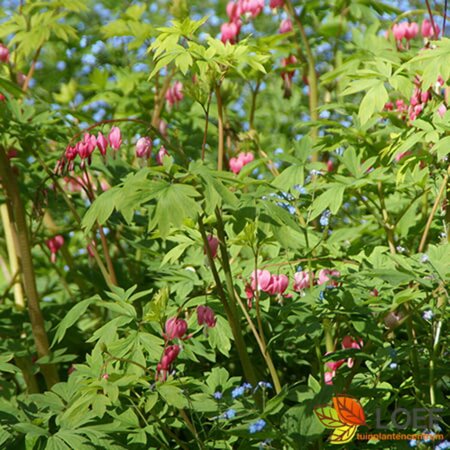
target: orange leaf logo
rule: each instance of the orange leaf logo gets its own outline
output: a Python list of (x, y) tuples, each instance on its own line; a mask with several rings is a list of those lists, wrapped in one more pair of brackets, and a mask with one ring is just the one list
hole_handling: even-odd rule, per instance
[(347, 443), (352, 440), (355, 434), (358, 427), (359, 426), (353, 425), (354, 426), (345, 425), (341, 427), (336, 429), (335, 429), (330, 437), (330, 443), (333, 444), (343, 444)]
[(362, 407), (358, 400), (344, 395), (339, 395), (333, 398), (333, 402), (334, 408), (337, 412), (340, 421), (347, 425), (366, 425), (365, 419), (365, 415)]
[(337, 411), (333, 407), (329, 406), (320, 406), (313, 409), (316, 416), (319, 420), (326, 428), (335, 429), (339, 428), (346, 425), (339, 418)]

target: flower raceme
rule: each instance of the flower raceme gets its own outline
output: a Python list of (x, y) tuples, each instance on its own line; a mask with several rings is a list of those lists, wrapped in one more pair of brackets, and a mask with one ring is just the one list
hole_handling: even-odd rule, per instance
[(231, 158), (229, 162), (229, 166), (231, 171), (236, 174), (237, 174), (241, 171), (244, 166), (248, 164), (254, 160), (254, 156), (252, 153), (248, 152), (246, 153), (241, 153), (236, 157)]
[(57, 235), (53, 237), (46, 241), (46, 244), (49, 249), (51, 253), (51, 262), (54, 263), (56, 262), (56, 257), (57, 253), (59, 250), (64, 244), (64, 237), (61, 235)]
[(62, 160), (58, 162), (56, 170), (59, 171), (63, 171), (67, 164), (69, 172), (73, 170), (76, 158), (79, 157), (81, 160), (81, 167), (91, 163), (92, 155), (97, 147), (102, 156), (105, 157), (109, 146), (116, 150), (119, 149), (122, 143), (121, 132), (118, 127), (113, 127), (108, 135), (108, 139), (100, 132), (98, 132), (97, 137), (86, 132), (83, 136), (83, 139), (75, 144), (74, 146), (68, 145), (65, 150), (64, 156)]
[(197, 307), (197, 316), (198, 324), (200, 325), (204, 325), (209, 328), (215, 327), (217, 319), (215, 318), (215, 314), (213, 310), (209, 307), (207, 306), (201, 305)]
[(322, 285), (326, 284), (328, 286), (333, 287), (337, 287), (340, 283), (334, 278), (338, 278), (340, 276), (340, 272), (336, 270), (325, 269), (321, 269), (317, 274), (317, 278), (315, 278), (314, 272), (302, 271), (297, 272), (294, 276), (294, 291), (300, 291), (310, 287), (313, 284)]
[(256, 291), (262, 291), (267, 293), (270, 295), (274, 295), (283, 294), (286, 290), (289, 284), (289, 280), (287, 276), (283, 274), (277, 275), (273, 275), (267, 270), (256, 270), (251, 275), (251, 282), (250, 286), (253, 293)]

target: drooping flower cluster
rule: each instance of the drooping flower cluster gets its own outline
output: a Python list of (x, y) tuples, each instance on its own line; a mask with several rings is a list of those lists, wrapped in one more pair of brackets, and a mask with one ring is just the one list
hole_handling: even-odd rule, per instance
[[(396, 42), (398, 50), (403, 50), (404, 48), (403, 43), (405, 39), (406, 42), (406, 47), (409, 49), (410, 41), (418, 36), (419, 32), (419, 26), (417, 22), (400, 22), (402, 23), (397, 23), (392, 26), (392, 33)], [(422, 37), (426, 39), (435, 38), (439, 37), (440, 29), (435, 23), (435, 27), (437, 36), (435, 36), (434, 30), (432, 24), (428, 19), (424, 19), (421, 25), (420, 30)]]
[(229, 19), (229, 23), (224, 23), (221, 27), (221, 39), (223, 43), (229, 42), (232, 44), (236, 43), (242, 24), (241, 16), (243, 16), (247, 19), (252, 19), (258, 16), (264, 10), (264, 0), (239, 0), (235, 1), (231, 0), (227, 5), (226, 10)]
[(77, 158), (78, 156), (81, 160), (80, 166), (83, 168), (86, 164), (90, 164), (92, 159), (92, 155), (97, 147), (102, 156), (105, 157), (109, 145), (114, 151), (119, 149), (122, 143), (121, 132), (118, 127), (112, 127), (107, 140), (101, 132), (98, 132), (97, 137), (88, 133), (84, 133), (83, 139), (73, 146), (69, 145), (66, 149), (63, 158), (58, 163), (56, 169), (57, 172), (62, 172), (67, 167), (69, 171), (73, 170)]
[(256, 270), (251, 275), (251, 281), (247, 292), (247, 296), (249, 300), (253, 298), (255, 293), (261, 291), (266, 293), (270, 295), (279, 295), (283, 294), (286, 290), (289, 284), (289, 279), (285, 274), (275, 275), (271, 274), (268, 270)]
[(336, 278), (340, 277), (340, 272), (336, 270), (325, 269), (321, 269), (317, 274), (317, 278), (315, 278), (314, 272), (304, 271), (300, 271), (295, 273), (294, 278), (294, 283), (293, 287), (296, 292), (301, 291), (313, 285), (326, 285), (332, 287), (337, 287), (339, 283)]
[(64, 237), (61, 235), (56, 235), (46, 241), (46, 244), (49, 249), (51, 253), (51, 262), (54, 263), (56, 262), (56, 258), (57, 254), (60, 249), (64, 244)]
[(183, 90), (183, 85), (180, 81), (176, 81), (167, 91), (165, 95), (165, 98), (169, 106), (172, 107), (180, 102), (184, 97), (182, 90)]
[(230, 169), (233, 173), (237, 174), (241, 171), (244, 166), (248, 164), (254, 160), (254, 156), (252, 153), (248, 152), (246, 153), (241, 153), (236, 157), (230, 158), (229, 165)]
[[(181, 346), (177, 344), (168, 345), (173, 341), (178, 340), (184, 341), (190, 338), (193, 335), (187, 335), (188, 325), (185, 320), (177, 317), (172, 317), (166, 320), (162, 335), (165, 341), (165, 346), (163, 354), (157, 366), (155, 377), (157, 381), (165, 381), (170, 371), (172, 365), (178, 356), (181, 350)], [(205, 305), (200, 305), (197, 309), (197, 320), (199, 325), (205, 328), (211, 328), (216, 326), (216, 318), (213, 310), (209, 307)]]
[(408, 105), (401, 99), (397, 99), (394, 106), (394, 102), (387, 102), (384, 107), (386, 111), (391, 111), (396, 112), (399, 118), (403, 120), (406, 118), (408, 109)]
[[(330, 361), (325, 363), (326, 370), (324, 374), (324, 379), (325, 383), (330, 385), (333, 384), (333, 379), (336, 374), (336, 372), (346, 361), (349, 368), (352, 368), (354, 364), (354, 359), (350, 357), (346, 360)], [(343, 338), (342, 343), (342, 349), (345, 350), (352, 349), (356, 350), (361, 349), (365, 345), (361, 339), (357, 340), (348, 335)]]
[(171, 366), (178, 356), (182, 348), (178, 345), (171, 345), (166, 347), (160, 361), (157, 366), (156, 375), (156, 380), (162, 381), (166, 380), (171, 367)]

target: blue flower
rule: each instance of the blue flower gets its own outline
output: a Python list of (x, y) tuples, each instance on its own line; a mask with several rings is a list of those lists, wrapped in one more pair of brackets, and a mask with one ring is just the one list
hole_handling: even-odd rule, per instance
[(296, 184), (295, 186), (294, 184), (294, 189), (295, 189), (301, 194), (307, 194), (307, 189), (303, 186)]
[(412, 447), (416, 447), (417, 445), (417, 440), (414, 439), (409, 441), (409, 446)]
[(423, 254), (420, 259), (421, 264), (422, 263), (425, 263), (429, 261), (429, 258), (427, 254)]
[(398, 366), (398, 364), (394, 362), (390, 363), (389, 367), (392, 369), (396, 369)]
[(423, 313), (423, 319), (426, 320), (432, 320), (432, 319), (434, 315), (432, 311), (430, 310), (428, 310)]
[(222, 397), (224, 395), (220, 392), (218, 391), (214, 393), (213, 396), (215, 399), (220, 400)]
[(236, 416), (236, 412), (235, 410), (230, 408), (223, 414), (223, 417), (226, 419), (232, 419)]
[(450, 441), (445, 440), (445, 441), (442, 442), (435, 447), (435, 450), (445, 450), (450, 448)]
[(247, 390), (248, 389), (252, 389), (252, 385), (250, 383), (246, 382), (244, 383), (243, 383), (242, 387)]
[(240, 386), (233, 389), (232, 394), (232, 398), (234, 399), (239, 397), (243, 395), (245, 391), (245, 388), (242, 386)]
[(320, 291), (319, 294), (319, 300), (324, 300), (325, 297), (324, 294), (325, 291)]
[(272, 384), (270, 382), (260, 381), (258, 384), (258, 386), (264, 389), (272, 389)]
[(249, 432), (252, 434), (263, 430), (266, 425), (266, 422), (262, 419), (259, 420), (249, 425)]
[(324, 211), (320, 219), (320, 224), (324, 227), (328, 226), (329, 224), (329, 219), (331, 215), (331, 213), (328, 209)]

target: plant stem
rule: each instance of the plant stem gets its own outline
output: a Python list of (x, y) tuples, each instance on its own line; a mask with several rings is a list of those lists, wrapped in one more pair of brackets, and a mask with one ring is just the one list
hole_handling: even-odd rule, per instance
[(381, 181), (378, 184), (378, 194), (380, 202), (383, 219), (383, 223), (386, 233), (391, 254), (396, 254), (395, 239), (395, 233), (394, 235), (395, 225), (391, 224), (388, 212), (386, 207), (383, 190)]
[(204, 109), (205, 115), (205, 125), (203, 138), (201, 155), (202, 161), (204, 161), (205, 155), (205, 151), (207, 140), (207, 136), (209, 124), (209, 112), (211, 103), (212, 95), (212, 89), (209, 94), (209, 95), (206, 108)]
[[(307, 64), (308, 62), (308, 74), (309, 96), (309, 103), (310, 117), (312, 122), (316, 122), (319, 118), (318, 111), (319, 96), (318, 85), (318, 80), (315, 65), (315, 60), (309, 41), (302, 23), (293, 6), (291, 0), (287, 0), (286, 6), (298, 27), (303, 43), (305, 49)], [(317, 137), (317, 126), (313, 126), (310, 131), (311, 137), (314, 141)], [(317, 161), (318, 156), (316, 151), (312, 155), (312, 162)]]
[[(233, 302), (229, 303), (226, 295), (211, 252), (208, 241), (202, 218), (199, 216), (199, 229), (201, 233), (210, 267), (215, 281), (217, 290), (229, 322), (235, 341), (236, 346), (245, 376), (249, 382), (256, 386), (257, 381), (258, 381), (252, 364), (250, 360), (240, 326), (235, 313), (235, 309), (231, 305), (235, 306)], [(229, 294), (230, 298), (233, 294), (232, 290)]]
[(223, 110), (223, 104), (221, 95), (220, 90), (220, 85), (215, 87), (216, 99), (217, 99), (218, 121), (218, 155), (217, 170), (223, 170), (224, 154), (224, 133)]
[(234, 291), (235, 298), (241, 309), (254, 335), (259, 347), (268, 367), (274, 386), (277, 395), (282, 389), (280, 381), (274, 365), (269, 353), (268, 354), (267, 348), (261, 339), (255, 326), (245, 306), (236, 291)]
[(22, 88), (23, 92), (26, 92), (29, 86), (30, 81), (34, 73), (36, 64), (43, 46), (41, 44), (36, 51), (34, 56), (28, 73), (25, 80)]
[[(49, 344), (44, 321), (40, 307), (33, 264), (32, 265), (31, 245), (29, 241), (28, 227), (26, 221), (25, 211), (20, 194), (19, 186), (10, 166), (9, 160), (4, 149), (0, 146), (0, 176), (2, 180), (3, 187), (11, 204), (14, 217), (14, 221), (17, 232), (18, 242), (18, 249), (15, 250), (20, 257), (20, 262), (29, 315), (36, 348), (39, 358), (50, 355)], [(42, 364), (40, 367), (48, 388), (50, 388), (60, 380), (55, 365), (51, 364)]]
[(254, 120), (256, 109), (256, 102), (259, 91), (260, 86), (260, 82), (258, 79), (256, 86), (254, 90), (252, 90), (252, 98), (250, 114), (249, 123), (249, 127), (251, 130), (254, 129)]
[(5, 233), (5, 237), (10, 267), (10, 272), (14, 277), (13, 284), (15, 303), (17, 308), (21, 310), (25, 309), (25, 302), (20, 277), (15, 276), (15, 274), (20, 274), (20, 270), (18, 262), (18, 257), (16, 251), (17, 243), (17, 238), (15, 235), (15, 230), (11, 222), (11, 221), (7, 203), (0, 206), (0, 212)]
[[(447, 185), (448, 179), (447, 173), (444, 177), (443, 181), (437, 196), (434, 203), (426, 224), (420, 243), (418, 250), (419, 253), (421, 253), (425, 247), (426, 242), (429, 231), (435, 214), (439, 205), (442, 196)], [(447, 214), (450, 210), (449, 206), (447, 207)], [(448, 230), (448, 225), (447, 228)]]
[[(438, 35), (437, 29), (435, 24), (433, 15), (429, 2), (429, 0), (425, 0), (427, 8), (429, 14), (430, 20), (432, 26), (433, 32), (435, 38), (438, 39), (439, 36)], [(445, 11), (444, 16), (445, 18), (446, 13)]]

